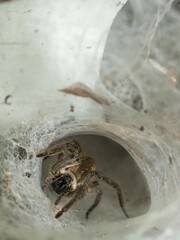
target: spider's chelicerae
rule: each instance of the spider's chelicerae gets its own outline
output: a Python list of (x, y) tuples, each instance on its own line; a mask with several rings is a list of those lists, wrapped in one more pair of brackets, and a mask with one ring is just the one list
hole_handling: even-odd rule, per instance
[(117, 193), (118, 198), (120, 206), (126, 217), (129, 217), (124, 205), (123, 195), (120, 187), (118, 183), (107, 177), (102, 173), (96, 170), (95, 163), (93, 159), (89, 157), (83, 156), (80, 146), (77, 141), (73, 140), (65, 141), (65, 140), (61, 142), (49, 147), (45, 150), (37, 154), (37, 157), (43, 157), (45, 158), (53, 155), (57, 155), (57, 160), (55, 164), (51, 167), (47, 177), (42, 187), (44, 189), (49, 183), (53, 190), (59, 195), (55, 203), (56, 206), (59, 203), (62, 197), (67, 196), (69, 197), (69, 201), (57, 213), (54, 218), (59, 218), (64, 212), (68, 211), (71, 206), (78, 200), (82, 198), (87, 193), (94, 191), (96, 192), (96, 197), (91, 207), (87, 210), (86, 215), (86, 219), (93, 210), (99, 203), (103, 192), (99, 185), (99, 180), (103, 181), (114, 188)]

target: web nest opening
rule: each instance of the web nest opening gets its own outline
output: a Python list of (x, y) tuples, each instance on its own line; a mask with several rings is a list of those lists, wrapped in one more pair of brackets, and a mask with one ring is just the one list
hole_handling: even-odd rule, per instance
[[(83, 157), (93, 159), (96, 167), (96, 171), (100, 172), (109, 179), (118, 184), (123, 194), (123, 198), (125, 210), (128, 214), (129, 217), (134, 217), (142, 215), (146, 213), (150, 207), (151, 201), (150, 192), (147, 181), (142, 172), (135, 161), (127, 151), (120, 144), (109, 138), (103, 136), (92, 134), (80, 134), (52, 142), (48, 148), (49, 149), (57, 148), (56, 146), (61, 146), (65, 142), (70, 142), (74, 139), (80, 147), (80, 151)], [(68, 187), (67, 179), (60, 177), (57, 172), (63, 168), (63, 171), (67, 170), (67, 172), (72, 170), (66, 168), (69, 156), (65, 148), (66, 152), (62, 157), (62, 149), (60, 148), (61, 159), (57, 160), (59, 153), (54, 153), (50, 156), (45, 156), (42, 163), (41, 186), (42, 187), (49, 177), (51, 178), (46, 187), (43, 187), (43, 191), (50, 200), (55, 210), (55, 217), (57, 213), (59, 211), (74, 197), (70, 187)], [(93, 219), (98, 217), (98, 219), (121, 220), (126, 218), (118, 202), (117, 190), (109, 184), (100, 177), (98, 183), (98, 189), (101, 189), (100, 199), (96, 207), (92, 212), (90, 218)], [(76, 193), (83, 196), (77, 196), (77, 198), (64, 214), (58, 219), (65, 218), (70, 214), (74, 215), (81, 220), (87, 216), (87, 211), (92, 204), (96, 202), (98, 195), (97, 191), (93, 191), (86, 189), (86, 193)], [(77, 165), (74, 155), (73, 156), (70, 165), (74, 164), (73, 167)], [(76, 177), (79, 178), (83, 171), (77, 173)], [(62, 189), (66, 188), (66, 192), (62, 194)], [(60, 192), (56, 191), (58, 188), (62, 187)], [(89, 167), (86, 162), (84, 169)], [(55, 169), (54, 176), (51, 175)], [(79, 180), (84, 182), (84, 179)]]

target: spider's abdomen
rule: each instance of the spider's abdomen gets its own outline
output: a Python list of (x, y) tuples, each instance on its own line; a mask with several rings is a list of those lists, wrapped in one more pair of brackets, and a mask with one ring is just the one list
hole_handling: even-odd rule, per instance
[(64, 193), (70, 186), (72, 182), (72, 179), (70, 175), (64, 175), (60, 177), (51, 183), (51, 185), (53, 189), (57, 194)]

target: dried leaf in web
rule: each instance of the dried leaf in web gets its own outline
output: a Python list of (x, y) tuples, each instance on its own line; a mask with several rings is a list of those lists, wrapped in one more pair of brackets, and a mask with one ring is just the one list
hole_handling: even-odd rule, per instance
[(84, 84), (80, 82), (78, 82), (74, 84), (69, 86), (69, 87), (62, 89), (58, 90), (65, 93), (74, 95), (82, 97), (86, 97), (90, 98), (99, 103), (102, 104), (110, 105), (110, 101), (105, 97), (98, 94), (92, 91), (93, 90)]

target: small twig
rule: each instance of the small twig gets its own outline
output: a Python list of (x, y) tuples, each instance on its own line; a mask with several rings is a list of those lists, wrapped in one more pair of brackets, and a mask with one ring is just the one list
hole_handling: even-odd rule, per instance
[(76, 95), (77, 96), (90, 98), (99, 103), (100, 104), (110, 105), (111, 104), (110, 100), (105, 97), (94, 92), (93, 91), (93, 90), (84, 84), (80, 82), (78, 82), (74, 84), (69, 86), (69, 87), (62, 89), (57, 90), (68, 94)]

